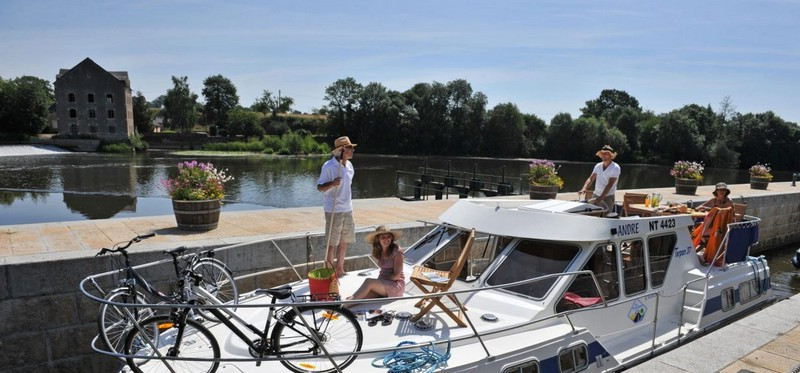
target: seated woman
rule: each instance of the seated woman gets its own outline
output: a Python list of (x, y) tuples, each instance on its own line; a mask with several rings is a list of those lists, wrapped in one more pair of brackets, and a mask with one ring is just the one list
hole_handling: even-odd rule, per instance
[(359, 299), (389, 297), (398, 297), (403, 295), (405, 284), (405, 280), (403, 272), (403, 253), (399, 246), (394, 241), (401, 236), (401, 232), (388, 230), (385, 226), (378, 226), (376, 231), (368, 235), (364, 241), (372, 245), (372, 255), (378, 262), (381, 270), (377, 279), (365, 279), (362, 285), (352, 296), (346, 299)]
[(727, 186), (725, 182), (717, 183), (715, 189), (713, 193), (714, 197), (697, 208), (697, 210), (702, 211), (706, 211), (710, 210), (715, 207), (722, 208), (732, 208), (733, 204), (732, 200), (728, 198), (730, 191)]

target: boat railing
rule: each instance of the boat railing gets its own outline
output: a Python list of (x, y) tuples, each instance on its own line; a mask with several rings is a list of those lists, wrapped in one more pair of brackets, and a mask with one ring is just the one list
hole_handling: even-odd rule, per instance
[[(580, 309), (570, 310), (523, 322), (482, 332), (478, 331), (465, 309), (458, 305), (471, 330), (471, 334), (449, 339), (401, 346), (395, 346), (342, 353), (323, 353), (329, 358), (353, 355), (364, 355), (386, 353), (393, 351), (417, 348), (424, 345), (439, 345), (473, 339), (477, 339), (489, 359), (493, 358), (482, 337), (506, 332), (556, 318), (564, 318), (568, 323), (573, 333), (578, 333), (570, 318), (570, 314), (601, 306), (598, 305)], [(292, 308), (299, 314), (298, 307), (309, 306), (309, 302), (292, 302), (269, 304), (257, 304), (239, 303), (235, 305), (223, 304), (205, 304), (201, 305), (160, 303), (127, 303), (106, 300), (90, 291), (90, 287), (102, 292), (97, 280), (102, 277), (118, 273), (119, 269), (85, 277), (79, 284), (80, 291), (88, 298), (93, 301), (124, 309), (131, 308), (171, 309), (179, 308), (186, 309), (202, 308), (207, 309), (237, 308)], [(604, 308), (609, 306), (600, 288), (599, 282), (592, 271), (583, 270), (551, 274), (504, 284), (484, 286), (475, 288), (453, 290), (437, 293), (433, 296), (454, 296), (508, 288), (569, 276), (591, 275), (595, 291), (599, 294)], [(214, 359), (188, 358), (165, 356), (152, 356), (130, 355), (107, 350), (98, 346), (99, 336), (95, 336), (91, 343), (91, 348), (96, 352), (118, 358), (210, 361), (245, 362), (295, 360), (319, 357), (310, 354), (276, 357), (243, 357), (239, 358), (229, 357)], [(376, 299), (358, 299), (360, 300), (318, 301), (312, 302), (316, 306), (326, 306), (353, 305), (365, 303), (374, 303)], [(430, 298), (432, 294), (421, 294), (398, 297), (380, 298), (381, 302)], [(168, 259), (135, 266), (136, 270), (169, 262)], [(253, 273), (233, 278), (237, 280), (253, 276)], [(129, 321), (134, 320), (133, 314), (128, 314)], [(282, 250), (272, 241), (278, 252)], [(150, 339), (151, 345), (155, 343)]]
[[(711, 272), (717, 262), (726, 255), (732, 229), (747, 228), (760, 225), (761, 219), (757, 217), (748, 215), (744, 215), (742, 221), (738, 222), (729, 223), (723, 239), (720, 241), (719, 248), (710, 262), (705, 272), (704, 276), (689, 281), (682, 287), (683, 295), (683, 299), (682, 303), (685, 304), (686, 297), (686, 293), (690, 286), (695, 282), (704, 281), (703, 290), (703, 295), (699, 301), (691, 305), (693, 307), (699, 307), (697, 322), (695, 324), (698, 329), (702, 321), (703, 314), (708, 296), (709, 281)], [(684, 308), (682, 305), (680, 315), (680, 321), (678, 327), (678, 337), (680, 340), (683, 323)], [(748, 252), (749, 254), (749, 248), (758, 243), (757, 241), (749, 244)], [(727, 266), (728, 263), (723, 263), (723, 266)]]

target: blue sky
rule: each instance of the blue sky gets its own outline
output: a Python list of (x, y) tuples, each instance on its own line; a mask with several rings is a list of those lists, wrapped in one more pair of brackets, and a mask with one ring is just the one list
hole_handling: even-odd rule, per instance
[(391, 89), (404, 91), (416, 83), (465, 79), (488, 96), (491, 105), (512, 101), (524, 112), (533, 113), (548, 121), (558, 112), (578, 113), (585, 101), (595, 98), (605, 88), (623, 89), (638, 99), (643, 107), (660, 113), (691, 103), (718, 105), (728, 95), (739, 112), (773, 111), (789, 121), (800, 122), (800, 1), (417, 1), (123, 1), (0, 1), (0, 74), (4, 79), (29, 74), (53, 81), (59, 68), (70, 68), (88, 56), (109, 70), (128, 70), (134, 90), (141, 90), (149, 100), (161, 95), (171, 86), (171, 75), (187, 75), (192, 89), (200, 95), (203, 78), (219, 73), (234, 81), (243, 106), (249, 106), (264, 89), (294, 97), (297, 110), (306, 111), (323, 106), (324, 88), (337, 79), (350, 76), (363, 83), (377, 81)]

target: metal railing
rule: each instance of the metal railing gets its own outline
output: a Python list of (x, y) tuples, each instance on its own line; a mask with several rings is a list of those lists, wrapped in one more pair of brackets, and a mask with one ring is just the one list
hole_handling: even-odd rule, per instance
[[(683, 297), (678, 328), (678, 338), (680, 339), (681, 335), (681, 331), (684, 321), (683, 317), (685, 308), (686, 293), (690, 285), (699, 281), (704, 281), (703, 290), (703, 295), (700, 301), (690, 306), (695, 308), (699, 305), (698, 317), (695, 326), (699, 328), (702, 321), (705, 306), (708, 296), (708, 290), (711, 270), (714, 268), (716, 262), (727, 253), (727, 248), (731, 230), (741, 227), (747, 227), (760, 224), (761, 219), (757, 217), (748, 215), (743, 215), (743, 221), (739, 222), (729, 223), (725, 234), (719, 245), (719, 248), (707, 268), (703, 277), (691, 280), (682, 287)], [(757, 241), (750, 244), (750, 247), (757, 244)], [(723, 263), (726, 267), (728, 263)], [(704, 234), (704, 231), (699, 234)]]

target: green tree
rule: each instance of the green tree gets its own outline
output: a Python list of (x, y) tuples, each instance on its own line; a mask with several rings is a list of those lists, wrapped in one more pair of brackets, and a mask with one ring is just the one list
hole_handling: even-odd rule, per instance
[(544, 120), (541, 119), (534, 114), (523, 114), (524, 126), (524, 134), (526, 141), (525, 147), (527, 148), (525, 152), (527, 156), (534, 156), (543, 153), (546, 136), (547, 125)]
[(235, 109), (229, 112), (229, 116), (228, 129), (229, 135), (242, 135), (246, 137), (262, 137), (265, 132), (259, 122), (259, 114), (250, 110), (242, 109)]
[(138, 134), (144, 134), (152, 132), (153, 128), (151, 112), (146, 99), (141, 92), (137, 91), (137, 95), (133, 97), (133, 116), (134, 126)]
[(737, 139), (738, 145), (737, 151), (740, 155), (740, 167), (747, 168), (758, 162), (763, 163), (769, 163), (774, 169), (795, 170), (800, 169), (800, 158), (796, 155), (800, 145), (800, 130), (797, 124), (785, 121), (770, 111), (764, 113), (756, 114), (749, 113), (737, 116), (731, 121), (730, 130)]
[(161, 95), (152, 101), (148, 102), (148, 107), (150, 108), (161, 109), (163, 106), (164, 102), (166, 98), (166, 95)]
[(4, 80), (0, 77), (0, 132), (33, 135), (40, 133), (48, 124), (49, 107), (54, 103), (53, 89), (49, 81), (30, 76), (24, 76), (11, 80)]
[(207, 125), (215, 125), (221, 128), (225, 128), (228, 120), (228, 113), (238, 105), (239, 101), (236, 88), (230, 80), (221, 75), (213, 75), (205, 79), (203, 83), (204, 87), (202, 93), (205, 99), (205, 104), (203, 108), (203, 122)]
[(573, 130), (572, 125), (573, 119), (569, 113), (559, 113), (552, 118), (546, 132), (545, 153), (548, 158), (566, 160), (569, 156)]
[(329, 134), (338, 135), (344, 134), (348, 132), (348, 128), (353, 126), (350, 122), (358, 104), (358, 97), (363, 86), (350, 76), (336, 81), (331, 85), (326, 88), (324, 99), (328, 102), (328, 106), (331, 116), (331, 130)]
[(642, 111), (637, 100), (626, 92), (622, 90), (610, 89), (604, 89), (597, 99), (591, 100), (586, 102), (586, 106), (580, 109), (584, 116), (605, 117), (607, 119), (612, 119), (605, 116), (611, 113), (614, 108), (628, 107), (635, 109), (633, 110)]
[(286, 96), (273, 96), (272, 92), (264, 89), (262, 96), (255, 101), (255, 103), (250, 107), (254, 110), (267, 114), (271, 114), (274, 119), (278, 115), (276, 114), (289, 112), (294, 102), (293, 98)]
[(656, 154), (658, 154), (661, 163), (668, 164), (677, 160), (701, 161), (705, 158), (703, 149), (704, 139), (698, 129), (696, 122), (688, 115), (678, 110), (673, 110), (672, 112), (662, 115), (657, 131), (655, 145)]
[(485, 128), (485, 133), (489, 134), (484, 139), (483, 143), (484, 149), (483, 153), (490, 156), (509, 157), (517, 157), (525, 154), (525, 139), (523, 134), (525, 130), (525, 124), (523, 116), (515, 104), (509, 103), (496, 105), (488, 114), (488, 118)]
[(197, 94), (192, 93), (188, 84), (188, 78), (185, 76), (179, 78), (172, 75), (173, 88), (168, 90), (164, 102), (164, 118), (167, 126), (174, 129), (187, 133), (191, 131), (197, 119)]

